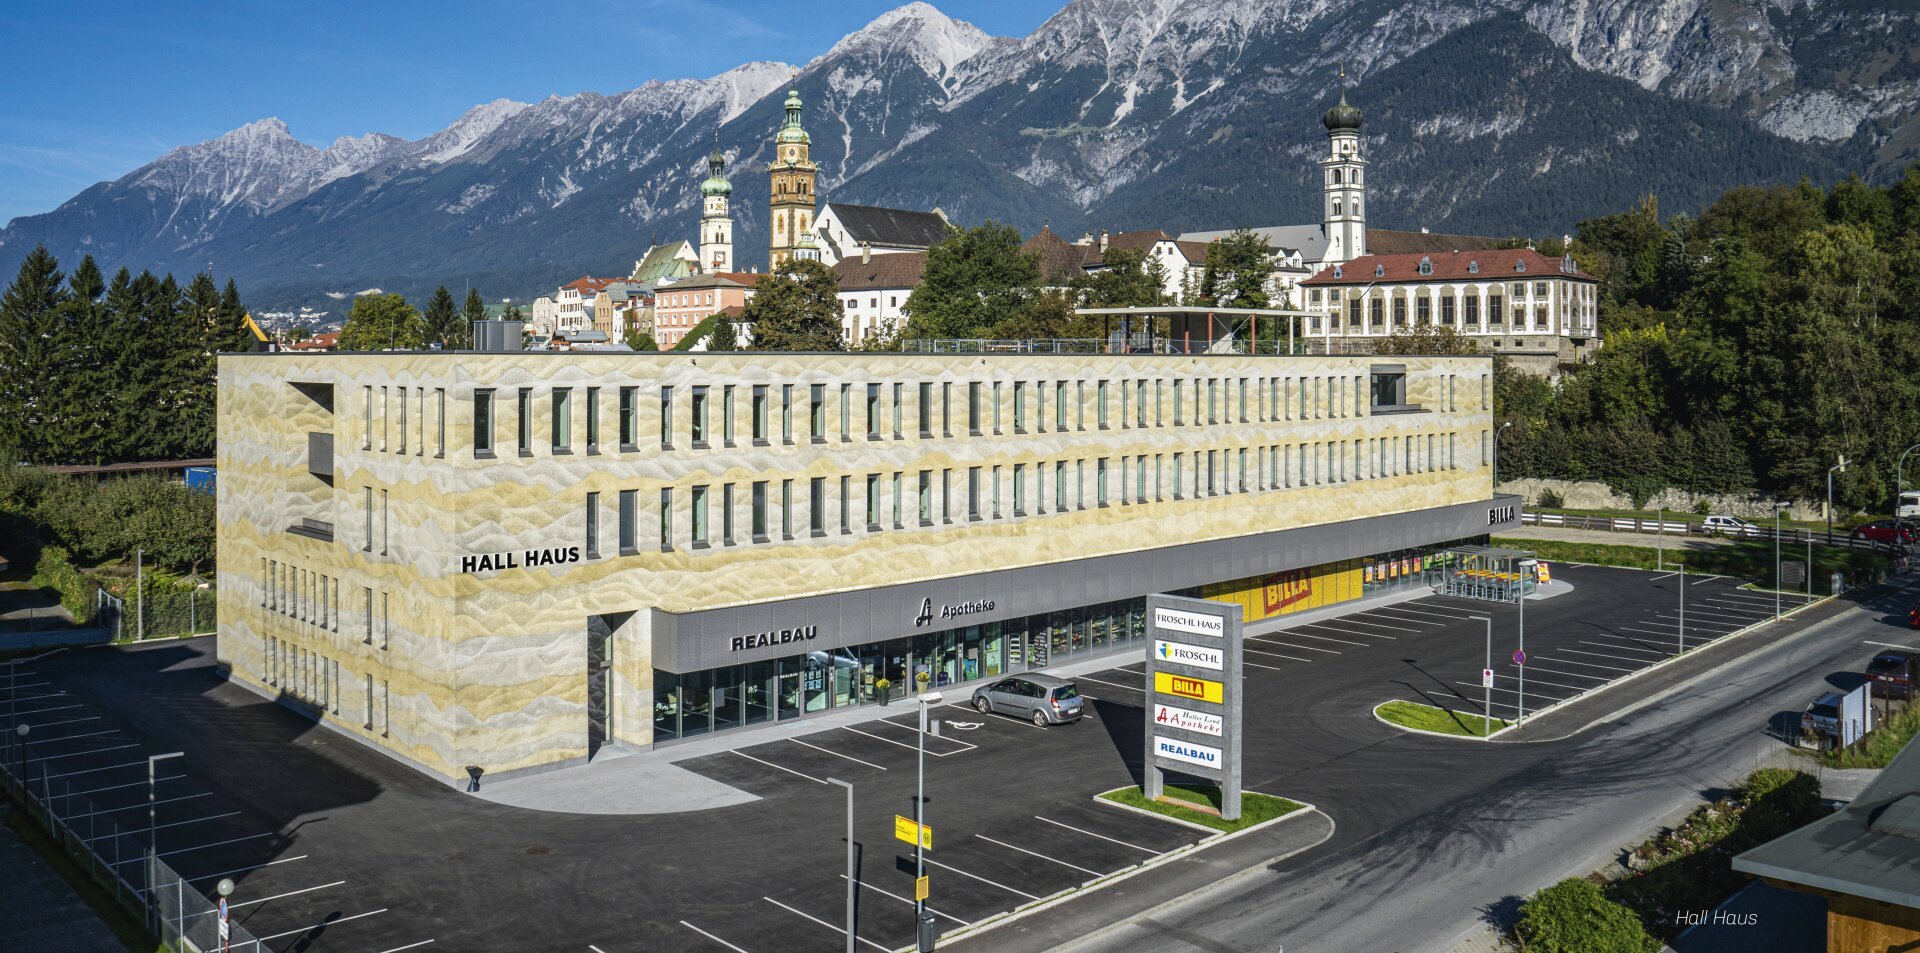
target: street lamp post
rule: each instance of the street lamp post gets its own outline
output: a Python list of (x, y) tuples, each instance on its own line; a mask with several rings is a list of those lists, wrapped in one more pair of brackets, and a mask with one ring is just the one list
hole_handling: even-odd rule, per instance
[[(154, 881), (157, 870), (159, 853), (157, 849), (156, 771), (157, 762), (169, 759), (183, 757), (185, 752), (173, 752), (149, 756), (147, 760), (149, 771), (149, 841), (148, 846), (149, 860), (147, 888), (150, 892), (154, 889)], [(157, 912), (157, 903), (153, 907)]]
[(1684, 576), (1684, 563), (1676, 565), (1676, 576), (1678, 580), (1679, 596), (1679, 617), (1678, 628), (1679, 654), (1684, 654), (1685, 650), (1684, 631), (1685, 618), (1684, 613), (1686, 582)]
[(846, 900), (846, 953), (856, 953), (855, 923), (856, 897), (856, 868), (854, 838), (854, 791), (852, 783), (831, 777), (826, 780), (831, 784), (843, 787), (846, 792), (847, 889)]
[(234, 882), (228, 878), (223, 878), (216, 884), (216, 891), (219, 897), (217, 935), (220, 953), (230, 953), (230, 915), (229, 898), (235, 888)]
[(25, 746), (30, 730), (30, 725), (22, 723), (15, 726), (15, 734), (17, 735), (18, 761), (20, 772), (19, 782), (23, 793), (30, 793), (27, 776), (27, 763)]
[(917, 741), (918, 779), (916, 789), (915, 818), (915, 846), (916, 888), (915, 894), (916, 934), (921, 953), (932, 953), (931, 932), (926, 926), (927, 917), (925, 899), (920, 896), (919, 881), (925, 877), (924, 844), (926, 839), (924, 817), (924, 742), (928, 729), (928, 713), (931, 706), (941, 703), (942, 695), (938, 692), (927, 692), (915, 696), (919, 706), (919, 733)]
[(1512, 426), (1512, 421), (1503, 423), (1495, 430), (1492, 441), (1492, 472), (1493, 482), (1496, 488), (1499, 484), (1498, 469), (1498, 447), (1500, 438), (1506, 430)]
[(1518, 563), (1522, 573), (1519, 606), (1518, 637), (1518, 650), (1522, 661), (1517, 667), (1519, 701), (1518, 706), (1518, 722), (1524, 722), (1525, 715), (1524, 696), (1524, 637), (1525, 633), (1524, 614), (1528, 583), (1537, 579), (1538, 560), (1526, 559)]
[(1485, 624), (1486, 638), (1486, 646), (1485, 663), (1483, 673), (1483, 728), (1482, 735), (1483, 739), (1490, 737), (1491, 731), (1492, 714), (1491, 707), (1491, 683), (1484, 673), (1491, 673), (1491, 619), (1489, 615), (1485, 617), (1469, 617), (1478, 619)]
[(1833, 501), (1833, 477), (1836, 472), (1844, 474), (1846, 469), (1847, 462), (1844, 455), (1840, 455), (1835, 466), (1828, 468), (1827, 475), (1826, 522), (1826, 540), (1828, 544), (1832, 545)]
[[(1776, 548), (1775, 609), (1775, 622), (1781, 617), (1781, 601), (1780, 592), (1782, 587), (1781, 570), (1781, 542), (1780, 538), (1781, 528), (1780, 522), (1783, 511), (1792, 504), (1779, 501), (1774, 504), (1776, 522), (1775, 535)], [(1811, 566), (1809, 565), (1806, 572), (1811, 573)]]

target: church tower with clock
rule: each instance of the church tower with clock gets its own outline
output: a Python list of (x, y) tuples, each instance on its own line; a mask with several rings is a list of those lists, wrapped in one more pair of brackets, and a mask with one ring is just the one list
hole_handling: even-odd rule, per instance
[(808, 135), (801, 124), (802, 102), (796, 87), (790, 90), (785, 103), (786, 119), (776, 135), (774, 156), (769, 165), (771, 183), (770, 214), (770, 267), (775, 267), (792, 257), (806, 257), (804, 251), (814, 245), (808, 235), (813, 225), (816, 203), (817, 166), (810, 160)]

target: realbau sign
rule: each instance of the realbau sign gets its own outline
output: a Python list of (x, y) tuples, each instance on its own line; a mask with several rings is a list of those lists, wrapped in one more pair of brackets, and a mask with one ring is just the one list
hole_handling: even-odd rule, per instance
[(566, 547), (463, 556), (461, 560), (461, 573), (471, 573), (505, 569), (528, 568), (575, 563), (580, 561), (581, 550), (579, 546)]
[(808, 626), (776, 630), (749, 635), (732, 637), (730, 645), (731, 652), (813, 640), (817, 637), (817, 626)]
[(1173, 738), (1155, 736), (1154, 741), (1155, 746), (1154, 753), (1161, 757), (1217, 770), (1222, 767), (1222, 751), (1218, 748)]
[(1219, 715), (1163, 704), (1155, 703), (1154, 708), (1154, 723), (1159, 726), (1202, 733), (1218, 737), (1223, 735), (1224, 719)]
[(1224, 666), (1224, 653), (1218, 648), (1159, 640), (1155, 641), (1155, 655), (1160, 662), (1193, 666), (1222, 672)]

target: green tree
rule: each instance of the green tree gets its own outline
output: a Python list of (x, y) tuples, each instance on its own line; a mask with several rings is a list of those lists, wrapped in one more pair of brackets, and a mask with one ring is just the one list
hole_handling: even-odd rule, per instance
[(754, 296), (747, 301), (740, 320), (752, 327), (754, 349), (773, 351), (845, 351), (837, 278), (833, 272), (817, 261), (802, 259), (790, 259), (781, 264), (769, 275), (758, 282)]
[(1189, 305), (1260, 309), (1268, 307), (1270, 299), (1265, 287), (1271, 273), (1270, 250), (1264, 239), (1249, 229), (1242, 228), (1208, 245), (1205, 261), (1195, 300), (1187, 301)]
[(1427, 324), (1396, 331), (1380, 339), (1374, 347), (1374, 353), (1386, 355), (1470, 355), (1479, 353), (1479, 347), (1472, 339), (1458, 333), (1453, 328), (1442, 325)]
[(48, 390), (60, 391), (62, 350), (64, 346), (61, 324), (64, 316), (58, 308), (70, 298), (56, 259), (39, 245), (22, 262), (14, 282), (0, 296), (0, 447), (29, 462), (45, 462), (53, 450), (47, 439), (62, 409), (48, 399)]
[(1040, 281), (1038, 256), (1021, 250), (1022, 239), (1016, 229), (990, 221), (971, 229), (951, 231), (929, 249), (921, 284), (910, 294), (904, 306), (907, 338), (923, 339), (979, 338), (988, 336), (996, 325), (1023, 314), (1036, 297)]
[(85, 256), (69, 280), (69, 299), (59, 307), (63, 341), (61, 348), (62, 373), (58, 381), (48, 381), (48, 392), (61, 408), (62, 423), (51, 434), (59, 443), (48, 462), (94, 464), (107, 463), (116, 452), (112, 434), (113, 404), (117, 387), (112, 374), (109, 330), (104, 301), (106, 290), (104, 279), (91, 256)]
[(461, 319), (451, 295), (445, 286), (439, 286), (431, 295), (423, 317), (426, 343), (438, 344), (445, 348), (452, 348), (450, 337), (456, 333)]
[(624, 343), (632, 350), (638, 352), (657, 352), (659, 349), (656, 341), (650, 333), (634, 328), (627, 331), (623, 337)]
[(706, 340), (706, 349), (710, 351), (723, 352), (740, 350), (737, 329), (733, 321), (729, 318), (721, 316), (715, 322)]
[(442, 339), (443, 347), (455, 350), (466, 350), (472, 348), (472, 323), (487, 319), (487, 309), (478, 290), (470, 288), (463, 305), (460, 322)]
[(398, 293), (359, 296), (350, 309), (339, 340), (339, 349), (343, 351), (372, 351), (392, 349), (416, 349), (425, 345), (427, 329), (421, 315)]
[(1652, 953), (1662, 946), (1647, 933), (1638, 915), (1625, 906), (1608, 899), (1598, 886), (1582, 878), (1569, 878), (1533, 894), (1522, 906), (1515, 931), (1528, 953)]
[(1073, 278), (1070, 286), (1079, 293), (1083, 306), (1101, 308), (1157, 306), (1165, 303), (1166, 270), (1158, 257), (1149, 257), (1143, 249), (1109, 249), (1102, 257), (1104, 268)]
[(247, 313), (241, 301), (236, 282), (230, 278), (222, 292), (218, 308), (218, 316), (213, 329), (209, 350), (214, 353), (235, 353), (255, 350), (259, 343), (247, 325)]

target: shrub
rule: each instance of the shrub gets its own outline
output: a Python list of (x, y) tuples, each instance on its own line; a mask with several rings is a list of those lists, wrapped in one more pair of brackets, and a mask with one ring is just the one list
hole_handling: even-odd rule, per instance
[(1631, 910), (1606, 898), (1598, 886), (1582, 878), (1570, 878), (1536, 893), (1523, 904), (1515, 931), (1526, 953), (1651, 953), (1661, 947), (1646, 931), (1639, 917)]
[(1711, 515), (1712, 511), (1712, 507), (1709, 501), (1705, 498), (1697, 499), (1692, 509), (1693, 514), (1702, 516)]
[(33, 578), (34, 584), (53, 588), (59, 593), (62, 606), (67, 609), (77, 623), (84, 625), (92, 621), (95, 601), (94, 592), (98, 587), (91, 579), (74, 567), (67, 552), (61, 548), (49, 546), (40, 550)]
[(1553, 488), (1543, 488), (1538, 495), (1538, 506), (1545, 508), (1564, 508), (1565, 504), (1563, 496)]

